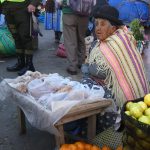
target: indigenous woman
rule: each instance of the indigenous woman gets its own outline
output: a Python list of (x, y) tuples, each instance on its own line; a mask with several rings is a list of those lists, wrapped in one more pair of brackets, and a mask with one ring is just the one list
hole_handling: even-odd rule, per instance
[[(111, 6), (107, 5), (103, 5), (103, 6), (94, 8), (93, 15), (95, 19), (95, 31), (97, 39), (94, 44), (91, 50), (88, 61), (89, 66), (88, 71), (89, 69), (89, 77), (91, 77), (87, 79), (103, 86), (106, 91), (106, 97), (108, 95), (115, 100), (116, 105), (121, 109), (124, 103), (129, 100), (133, 100), (144, 96), (145, 94), (149, 93), (149, 88), (148, 81), (146, 77), (144, 66), (141, 56), (137, 49), (135, 40), (133, 36), (129, 30), (123, 25), (122, 21), (117, 18), (119, 18), (119, 14), (118, 10)], [(84, 82), (87, 81), (85, 78)]]

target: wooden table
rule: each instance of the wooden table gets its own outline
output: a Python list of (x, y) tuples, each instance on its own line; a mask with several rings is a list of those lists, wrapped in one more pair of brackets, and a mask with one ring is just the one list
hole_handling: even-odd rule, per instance
[[(56, 146), (59, 147), (63, 144), (65, 143), (65, 138), (63, 125), (66, 123), (68, 123), (79, 119), (86, 118), (88, 119), (88, 123), (87, 132), (88, 139), (93, 139), (95, 137), (96, 133), (96, 115), (100, 113), (106, 108), (112, 104), (112, 100), (106, 100), (102, 99), (101, 101), (93, 102), (94, 103), (83, 104), (78, 106), (74, 106), (66, 115), (55, 124), (55, 126), (58, 130), (60, 132), (60, 136), (55, 136), (56, 142)], [(25, 116), (22, 110), (19, 107), (20, 125), (20, 131), (21, 133), (25, 133), (26, 132), (25, 117)]]

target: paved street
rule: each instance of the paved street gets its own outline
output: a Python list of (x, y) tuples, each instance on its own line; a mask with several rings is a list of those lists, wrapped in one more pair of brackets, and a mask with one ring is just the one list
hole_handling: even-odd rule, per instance
[[(41, 131), (32, 127), (28, 122), (27, 125), (27, 134), (25, 135), (19, 135), (19, 125), (17, 109), (16, 105), (10, 100), (6, 100), (8, 101), (0, 101), (0, 150), (53, 150), (54, 148), (54, 138), (53, 136), (46, 132)], [(42, 30), (42, 32), (44, 36), (39, 38), (39, 50), (35, 51), (34, 58), (34, 62), (36, 70), (41, 72), (42, 73), (58, 73), (63, 76), (68, 76), (70, 75), (66, 73), (66, 59), (55, 56), (55, 50), (57, 46), (54, 41), (54, 32), (52, 31), (47, 30), (47, 31), (43, 29), (43, 26), (41, 26)], [(7, 78), (15, 78), (17, 75), (17, 73), (11, 73), (6, 71), (6, 66), (15, 63), (16, 59), (11, 57), (12, 58), (0, 58), (0, 77)], [(81, 74), (80, 74), (76, 76), (72, 76), (73, 80), (78, 80), (81, 78)]]

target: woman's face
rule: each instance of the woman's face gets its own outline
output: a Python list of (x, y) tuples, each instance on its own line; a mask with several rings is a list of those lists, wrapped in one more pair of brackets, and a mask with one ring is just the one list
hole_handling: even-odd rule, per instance
[(95, 19), (95, 32), (98, 40), (99, 39), (101, 41), (103, 41), (108, 37), (113, 34), (113, 33), (116, 29), (116, 27), (111, 25), (109, 21), (105, 19), (103, 19), (97, 18), (99, 19)]

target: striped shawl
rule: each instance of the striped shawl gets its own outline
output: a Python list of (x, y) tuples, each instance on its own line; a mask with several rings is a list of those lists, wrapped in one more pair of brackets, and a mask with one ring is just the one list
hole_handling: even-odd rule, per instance
[(144, 66), (141, 56), (137, 49), (135, 44), (135, 40), (130, 32), (125, 28), (121, 28), (117, 30), (116, 30), (114, 34), (109, 37), (104, 41), (100, 43), (98, 41), (97, 43), (91, 52), (89, 58), (89, 64), (91, 64), (96, 63), (98, 67), (97, 68), (97, 73), (100, 71), (104, 72), (106, 75), (105, 83), (108, 89), (111, 89), (112, 93), (112, 94), (116, 100), (117, 105), (120, 107), (122, 106), (124, 102), (128, 100), (132, 100), (137, 98), (142, 97), (146, 94), (149, 93), (149, 87), (147, 78), (146, 78)]

